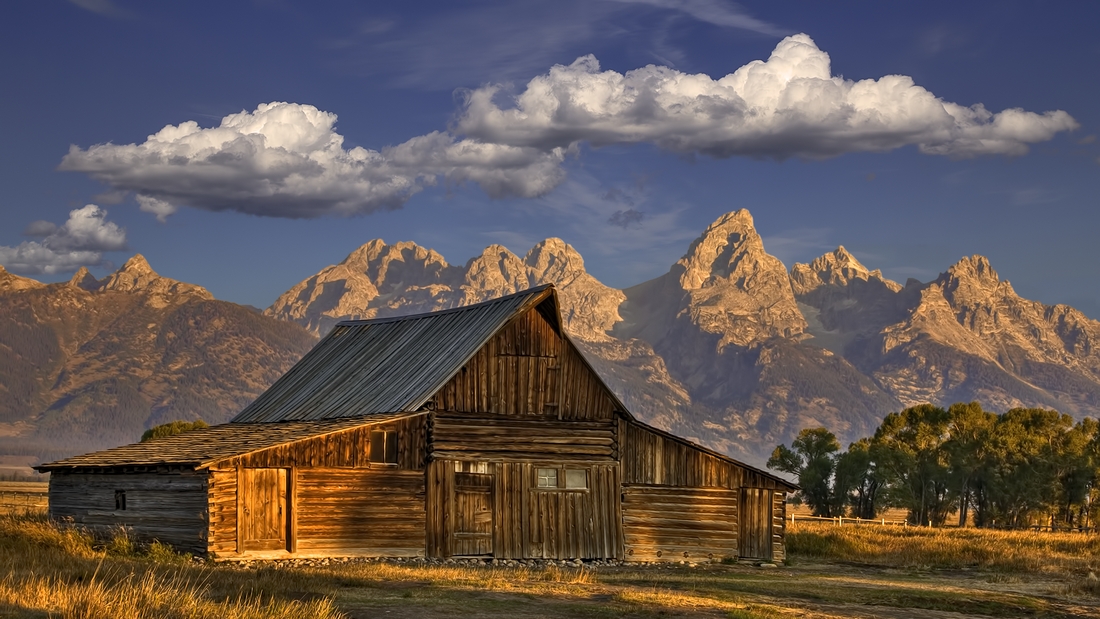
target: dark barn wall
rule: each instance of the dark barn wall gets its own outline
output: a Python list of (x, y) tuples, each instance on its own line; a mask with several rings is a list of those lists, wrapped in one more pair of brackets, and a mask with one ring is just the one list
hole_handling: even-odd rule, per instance
[(304, 554), (379, 556), (423, 556), (425, 548), (425, 478), (423, 472), (393, 469), (353, 469), (297, 468), (295, 480), (296, 506), (297, 553)]
[[(252, 556), (412, 556), (424, 554), (425, 534), (424, 468), (426, 457), (427, 415), (420, 415), (398, 420), (366, 425), (289, 443), (220, 461), (212, 466), (208, 499), (210, 512), (209, 530), (210, 552), (221, 558)], [(247, 508), (255, 511), (262, 507), (241, 505), (239, 488), (242, 470), (282, 469), (286, 478), (286, 547), (279, 550), (241, 551), (246, 542), (240, 538)], [(397, 434), (397, 464), (370, 462), (371, 431), (391, 431)]]
[(625, 551), (628, 559), (647, 561), (745, 557), (780, 561), (784, 555), (783, 503), (775, 497), (784, 497), (785, 486), (758, 472), (718, 457), (679, 439), (624, 419), (620, 424), (623, 485), (623, 508)]
[[(78, 473), (52, 470), (49, 489), (49, 512), (51, 518), (89, 528), (101, 534), (108, 534), (118, 527), (125, 526), (134, 537), (142, 541), (156, 540), (171, 544), (182, 552), (205, 553), (208, 532), (207, 515), (207, 494), (208, 476), (205, 471), (130, 473)], [(125, 491), (125, 509), (116, 509), (116, 491)]]

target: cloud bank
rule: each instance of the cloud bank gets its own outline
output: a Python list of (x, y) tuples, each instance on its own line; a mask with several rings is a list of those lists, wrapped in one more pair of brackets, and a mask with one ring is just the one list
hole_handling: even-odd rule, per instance
[(1020, 155), (1027, 152), (1028, 144), (1051, 139), (1056, 133), (1079, 126), (1065, 111), (1038, 114), (1012, 108), (993, 115), (980, 104), (968, 107), (941, 100), (906, 76), (893, 75), (874, 80), (853, 81), (831, 75), (830, 58), (804, 33), (782, 39), (767, 61), (753, 61), (718, 80), (652, 65), (622, 74), (603, 70), (594, 56), (584, 56), (568, 66), (559, 65), (530, 81), (511, 107), (503, 108), (496, 103), (501, 88), (491, 85), (470, 92), (455, 130), (482, 141), (545, 149), (566, 146), (582, 141), (595, 145), (651, 143), (677, 153), (698, 153), (722, 158), (736, 155), (782, 159), (792, 157), (823, 158), (852, 152), (885, 151), (916, 144), (923, 153), (966, 157), (995, 154)]
[(922, 153), (958, 157), (1025, 154), (1030, 144), (1051, 139), (1056, 133), (1077, 128), (1077, 122), (1063, 110), (1037, 113), (1012, 108), (994, 114), (979, 104), (964, 106), (942, 100), (902, 75), (855, 81), (832, 75), (829, 56), (804, 33), (782, 39), (767, 61), (754, 61), (719, 79), (651, 65), (625, 73), (602, 71), (595, 57), (587, 55), (532, 79), (523, 91), (508, 99), (499, 84), (468, 91), (451, 130), (433, 132), (381, 150), (343, 147), (344, 138), (335, 131), (336, 115), (308, 105), (276, 102), (224, 117), (218, 127), (202, 128), (193, 121), (167, 126), (141, 144), (71, 147), (60, 168), (86, 173), (117, 190), (135, 192), (141, 208), (164, 220), (181, 205), (216, 211), (231, 210), (258, 215), (299, 218), (354, 215), (401, 206), (411, 195), (440, 181), (477, 183), (490, 197), (534, 197), (547, 193), (564, 179), (563, 158), (586, 143), (594, 146), (648, 143), (676, 153), (784, 159), (792, 157), (823, 158), (854, 152), (883, 152), (914, 144)]
[(81, 208), (70, 211), (68, 220), (61, 226), (45, 221), (32, 221), (23, 234), (40, 240), (26, 241), (15, 247), (0, 246), (0, 263), (10, 271), (29, 274), (51, 274), (75, 271), (79, 266), (98, 266), (104, 263), (103, 253), (127, 249), (125, 230), (114, 223), (106, 221), (107, 212), (92, 203)]
[(539, 149), (457, 139), (448, 133), (434, 132), (379, 151), (357, 147), (344, 149), (342, 136), (335, 131), (336, 115), (310, 105), (278, 102), (259, 105), (256, 110), (225, 116), (218, 127), (202, 128), (194, 121), (165, 127), (141, 144), (102, 144), (83, 149), (73, 146), (62, 161), (59, 169), (84, 172), (118, 190), (135, 192), (141, 209), (155, 214), (162, 221), (181, 205), (216, 211), (229, 210), (258, 215), (297, 218), (331, 215), (351, 215), (399, 207), (412, 195), (441, 178), (455, 182), (474, 181), (493, 197), (541, 195), (560, 183), (563, 149)]

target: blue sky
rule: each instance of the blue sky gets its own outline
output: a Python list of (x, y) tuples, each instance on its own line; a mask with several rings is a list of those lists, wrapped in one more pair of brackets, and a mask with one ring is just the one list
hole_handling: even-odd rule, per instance
[(611, 286), (626, 287), (665, 272), (706, 225), (728, 210), (749, 208), (769, 250), (790, 266), (843, 245), (869, 266), (903, 282), (910, 276), (926, 282), (964, 255), (980, 253), (1026, 298), (1071, 304), (1100, 319), (1100, 145), (1099, 4), (1074, 2), (744, 3), (705, 0), (466, 2), (233, 2), (143, 3), (127, 0), (11, 2), (0, 8), (0, 264), (45, 282), (65, 279), (82, 263), (100, 277), (138, 251), (162, 274), (208, 287), (218, 298), (265, 307), (280, 293), (373, 238), (417, 241), (459, 264), (496, 242), (521, 255), (541, 238), (560, 236), (584, 254), (589, 271)]

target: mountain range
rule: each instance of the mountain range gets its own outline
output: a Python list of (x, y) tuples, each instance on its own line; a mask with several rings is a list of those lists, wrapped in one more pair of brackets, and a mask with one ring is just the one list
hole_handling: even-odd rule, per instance
[(257, 394), (338, 321), (438, 310), (476, 302), (550, 282), (558, 288), (565, 329), (632, 411), (646, 421), (758, 464), (777, 443), (789, 441), (803, 427), (824, 425), (846, 441), (870, 434), (885, 414), (913, 404), (978, 400), (994, 411), (1023, 405), (1053, 408), (1079, 417), (1100, 412), (1100, 323), (1065, 305), (1046, 305), (1019, 297), (982, 256), (965, 257), (931, 282), (894, 282), (867, 268), (843, 247), (789, 270), (766, 250), (747, 210), (725, 214), (708, 227), (665, 274), (621, 291), (603, 284), (585, 270), (583, 257), (562, 239), (545, 239), (521, 257), (496, 244), (460, 266), (449, 264), (439, 253), (410, 242), (371, 241), (284, 293), (263, 313), (212, 298), (205, 289), (158, 276), (139, 255), (102, 281), (82, 270), (69, 283), (46, 285), (0, 271), (0, 311), (10, 317), (0, 329), (0, 388), (8, 391), (0, 406), (0, 440), (32, 437), (37, 449), (64, 449), (118, 442), (157, 422), (177, 418), (223, 422)]

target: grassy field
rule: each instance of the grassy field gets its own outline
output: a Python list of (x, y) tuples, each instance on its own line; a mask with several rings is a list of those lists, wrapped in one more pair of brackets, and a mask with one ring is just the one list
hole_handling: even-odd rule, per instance
[(825, 524), (797, 524), (789, 533), (791, 565), (774, 569), (719, 564), (584, 569), (363, 563), (337, 563), (315, 566), (209, 564), (190, 560), (163, 546), (139, 547), (122, 534), (99, 542), (76, 530), (59, 529), (40, 514), (0, 517), (0, 617), (160, 618), (379, 617), (451, 618), (455, 616), (521, 617), (666, 617), (689, 616), (745, 618), (804, 617), (1051, 617), (1100, 617), (1100, 586), (1094, 574), (1100, 561), (1100, 538), (1075, 534), (1040, 534), (880, 527), (840, 528)]

